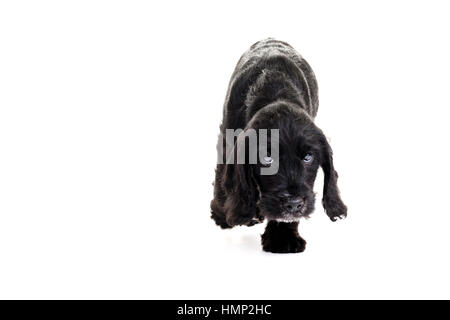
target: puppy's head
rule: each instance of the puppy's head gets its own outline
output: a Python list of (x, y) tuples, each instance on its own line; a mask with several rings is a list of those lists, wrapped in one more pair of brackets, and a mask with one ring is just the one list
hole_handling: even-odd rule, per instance
[[(229, 177), (225, 176), (225, 187), (227, 181), (233, 180), (234, 191), (227, 195), (235, 205), (235, 210), (240, 210), (245, 214), (249, 214), (250, 207), (254, 215), (260, 215), (270, 220), (286, 222), (294, 222), (303, 217), (308, 217), (314, 211), (315, 197), (313, 190), (314, 183), (319, 166), (324, 170), (324, 191), (323, 204), (327, 213), (333, 221), (339, 216), (345, 216), (346, 208), (340, 198), (337, 186), (337, 175), (334, 169), (331, 149), (323, 133), (313, 122), (309, 115), (297, 107), (282, 103), (274, 103), (260, 110), (249, 123), (246, 129), (254, 129), (260, 139), (260, 129), (268, 129), (268, 137), (267, 153), (264, 158), (259, 149), (257, 163), (249, 163), (248, 155), (245, 164), (235, 164), (233, 170), (226, 170), (225, 175), (232, 173)], [(270, 129), (278, 129), (278, 150), (271, 145)], [(264, 174), (264, 167), (276, 166), (277, 170), (274, 174)], [(238, 139), (236, 144), (245, 144), (248, 152), (248, 139)]]

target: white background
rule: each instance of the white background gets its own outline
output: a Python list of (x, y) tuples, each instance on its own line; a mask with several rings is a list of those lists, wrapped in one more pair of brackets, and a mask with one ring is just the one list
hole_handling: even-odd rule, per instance
[[(450, 55), (448, 5), (445, 1), (180, 1), (4, 1), (0, 6), (0, 298), (253, 298), (278, 299), (327, 298), (450, 298), (449, 253), (450, 238), (449, 185), (449, 93)], [(264, 225), (223, 231), (214, 225), (209, 213), (215, 162), (215, 147), (227, 85), (238, 58), (253, 42), (270, 36), (289, 42), (308, 60), (317, 75), (320, 91), (320, 105), (317, 123), (328, 136), (334, 151), (342, 196), (349, 208), (348, 219), (332, 224), (320, 206), (322, 173), (315, 184), (319, 200), (313, 218), (300, 224), (300, 234), (309, 242), (303, 254), (277, 255), (262, 252), (259, 242)]]

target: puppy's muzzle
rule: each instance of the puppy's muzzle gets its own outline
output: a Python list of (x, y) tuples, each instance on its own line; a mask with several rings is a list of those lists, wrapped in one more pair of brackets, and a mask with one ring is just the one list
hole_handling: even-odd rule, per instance
[(299, 197), (292, 197), (294, 198), (289, 198), (284, 201), (283, 204), (283, 208), (286, 213), (292, 214), (297, 213), (302, 211), (304, 204), (305, 206), (305, 201), (303, 198)]

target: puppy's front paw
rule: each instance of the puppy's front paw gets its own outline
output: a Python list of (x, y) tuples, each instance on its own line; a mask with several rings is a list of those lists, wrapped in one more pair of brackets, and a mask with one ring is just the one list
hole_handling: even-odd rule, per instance
[(252, 226), (254, 225), (262, 222), (261, 219), (259, 219), (253, 216), (241, 215), (237, 215), (239, 216), (228, 216), (226, 220), (229, 225), (234, 226), (241, 225), (248, 226)]
[(267, 252), (278, 253), (293, 253), (304, 252), (306, 245), (306, 241), (297, 234), (292, 233), (272, 235), (265, 233), (262, 236), (262, 244), (263, 250)]
[(253, 218), (246, 224), (245, 225), (250, 227), (251, 226), (261, 223), (262, 223), (263, 219), (260, 219), (255, 217)]
[(340, 210), (329, 210), (328, 209), (327, 214), (332, 221), (335, 222), (335, 221), (344, 219), (348, 216), (347, 215), (346, 207), (344, 211)]
[(332, 203), (334, 204), (330, 205), (329, 204), (325, 207), (326, 213), (330, 219), (334, 222), (338, 220), (345, 219), (347, 216), (347, 208), (344, 204), (340, 203)]
[(345, 214), (343, 214), (335, 216), (330, 217), (330, 219), (334, 222), (338, 220), (342, 220), (346, 218), (347, 216), (346, 212)]

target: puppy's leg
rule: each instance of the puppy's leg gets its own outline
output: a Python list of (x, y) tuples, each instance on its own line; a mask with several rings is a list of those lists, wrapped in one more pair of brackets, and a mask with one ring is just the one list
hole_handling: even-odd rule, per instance
[(305, 240), (301, 238), (297, 230), (298, 226), (298, 222), (287, 223), (274, 221), (268, 221), (266, 228), (261, 240), (264, 251), (276, 253), (290, 253), (303, 252), (305, 248), (306, 244)]

